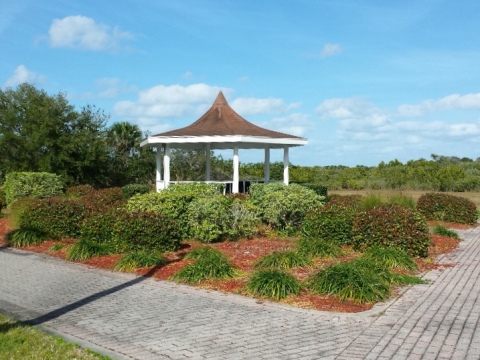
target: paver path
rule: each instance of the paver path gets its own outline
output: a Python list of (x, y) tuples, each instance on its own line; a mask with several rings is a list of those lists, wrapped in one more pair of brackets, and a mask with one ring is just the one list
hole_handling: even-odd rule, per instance
[(141, 277), (95, 269), (36, 254), (0, 248), (0, 310), (19, 319), (69, 335), (90, 345), (112, 350), (117, 358), (152, 359), (480, 359), (480, 330), (477, 325), (480, 314), (480, 266), (480, 228), (460, 232), (464, 240), (456, 251), (444, 257), (441, 261), (444, 265), (455, 264), (440, 271), (429, 272), (426, 276), (432, 283), (412, 286), (396, 301), (361, 314), (346, 315), (298, 309), (228, 294), (206, 291)]

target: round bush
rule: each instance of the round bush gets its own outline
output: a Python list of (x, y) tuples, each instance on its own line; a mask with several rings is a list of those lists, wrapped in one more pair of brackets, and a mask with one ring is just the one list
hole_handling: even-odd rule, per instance
[(140, 194), (146, 194), (150, 192), (152, 188), (148, 185), (140, 184), (129, 184), (127, 185), (126, 185), (121, 188), (125, 199), (128, 199), (135, 195)]
[(69, 198), (79, 198), (82, 196), (86, 195), (95, 191), (95, 190), (92, 185), (84, 184), (86, 185), (82, 185), (72, 186), (66, 189), (66, 196)]
[(297, 279), (283, 271), (278, 269), (261, 269), (253, 273), (249, 281), (246, 285), (246, 290), (256, 296), (270, 298), (278, 300), (282, 299), (291, 294), (298, 295), (301, 289), (301, 286)]
[(463, 197), (459, 197), (447, 194), (437, 193), (428, 193), (422, 195), (417, 202), (417, 210), (424, 215), (427, 219), (466, 224), (476, 224), (478, 216), (476, 205), (471, 201)]
[(397, 205), (385, 205), (356, 214), (352, 230), (353, 236), (353, 245), (355, 250), (364, 250), (368, 248), (377, 246), (382, 247), (392, 247), (402, 249), (411, 256), (417, 256), (424, 257), (428, 256), (428, 248), (431, 243), (428, 225), (423, 215), (406, 207)]
[(104, 213), (112, 209), (116, 208), (121, 207), (126, 203), (123, 197), (123, 194), (121, 188), (116, 187), (114, 188), (108, 188), (96, 190), (87, 194), (83, 196), (79, 199), (84, 205), (91, 214)]

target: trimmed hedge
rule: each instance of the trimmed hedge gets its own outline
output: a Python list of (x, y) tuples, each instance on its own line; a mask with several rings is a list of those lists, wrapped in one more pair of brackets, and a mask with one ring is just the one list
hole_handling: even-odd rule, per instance
[(471, 201), (463, 197), (459, 197), (447, 194), (437, 193), (427, 193), (420, 197), (417, 202), (417, 210), (425, 216), (429, 220), (437, 220), (455, 223), (470, 224), (474, 224), (477, 222), (478, 216), (476, 205)]
[(47, 234), (49, 238), (53, 239), (68, 238), (77, 238), (80, 234), (81, 226), (83, 222), (88, 215), (87, 211), (81, 203), (75, 200), (60, 198), (52, 198), (48, 199), (38, 199), (28, 204), (26, 209), (20, 217), (20, 229), (28, 229)]
[(322, 196), (326, 198), (328, 198), (328, 190), (327, 186), (317, 184), (309, 183), (301, 183), (299, 184), (310, 189), (314, 191), (317, 195)]
[(83, 196), (91, 193), (95, 191), (95, 190), (92, 185), (85, 184), (87, 185), (82, 185), (72, 186), (67, 188), (65, 193), (68, 198), (79, 198)]
[(16, 200), (26, 197), (39, 198), (39, 199), (57, 196), (62, 194), (64, 185), (60, 176), (54, 174), (43, 172), (13, 172), (6, 175), (4, 187), (6, 197), (6, 201), (8, 206)]
[(133, 196), (139, 194), (145, 194), (150, 192), (152, 188), (148, 185), (140, 184), (129, 184), (127, 185), (126, 185), (121, 188), (124, 198), (128, 200), (129, 199)]
[(400, 248), (410, 255), (424, 257), (428, 256), (428, 248), (431, 243), (428, 225), (424, 216), (418, 212), (414, 211), (407, 207), (390, 204), (371, 209), (357, 214), (355, 218), (352, 230), (353, 236), (353, 245), (355, 250), (363, 250), (375, 246)]
[(302, 228), (304, 236), (315, 238), (322, 238), (338, 245), (351, 244), (353, 239), (352, 230), (355, 215), (358, 211), (361, 197), (334, 197), (323, 206), (307, 214), (303, 223)]
[(118, 186), (113, 188), (109, 188), (101, 189), (90, 192), (85, 195), (80, 197), (79, 200), (86, 208), (91, 214), (103, 213), (107, 212), (112, 209), (124, 206), (127, 203), (124, 199), (122, 190)]

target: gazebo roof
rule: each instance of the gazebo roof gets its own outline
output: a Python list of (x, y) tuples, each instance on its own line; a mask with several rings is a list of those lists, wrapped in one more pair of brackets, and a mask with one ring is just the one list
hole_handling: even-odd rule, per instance
[(269, 147), (298, 146), (307, 144), (307, 140), (300, 137), (266, 129), (258, 126), (246, 120), (235, 112), (228, 104), (222, 92), (220, 91), (210, 109), (196, 121), (190, 125), (179, 129), (165, 132), (149, 137), (141, 143), (142, 147), (148, 145), (153, 146), (161, 144), (175, 144), (175, 147), (182, 148), (202, 148), (206, 143), (210, 143), (212, 149), (219, 149), (232, 148), (233, 144), (241, 148), (262, 148), (268, 145)]

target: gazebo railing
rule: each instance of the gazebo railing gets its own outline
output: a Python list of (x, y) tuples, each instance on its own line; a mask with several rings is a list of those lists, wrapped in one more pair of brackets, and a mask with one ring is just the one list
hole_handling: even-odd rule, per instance
[[(233, 180), (225, 180), (223, 181), (170, 181), (169, 184), (195, 183), (220, 184), (225, 184), (224, 194), (228, 194), (233, 192)], [(247, 193), (249, 188), (252, 183), (265, 183), (265, 180), (239, 180), (239, 193)], [(161, 191), (161, 190), (165, 189), (165, 183), (162, 179), (157, 182), (157, 191)], [(282, 180), (271, 180), (266, 183), (282, 183)]]

